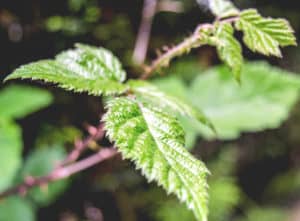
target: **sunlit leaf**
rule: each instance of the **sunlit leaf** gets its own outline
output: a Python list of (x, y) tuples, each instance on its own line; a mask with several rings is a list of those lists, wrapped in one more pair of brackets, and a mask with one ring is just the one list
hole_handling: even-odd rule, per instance
[(281, 55), (280, 46), (296, 45), (296, 39), (294, 35), (294, 32), (287, 20), (283, 19), (264, 18), (258, 13), (256, 9), (249, 9), (241, 12), (240, 18), (236, 23), (236, 28), (244, 32), (244, 37), (243, 39), (245, 43), (252, 51), (261, 53), (265, 55), (274, 55), (280, 57)]
[(103, 94), (107, 95), (123, 93), (126, 89), (126, 88), (121, 82), (125, 80), (126, 74), (122, 68), (119, 60), (115, 57), (107, 50), (102, 48), (98, 48), (80, 44), (78, 44), (76, 49), (60, 53), (55, 60), (44, 60), (32, 63), (22, 66), (14, 71), (13, 73), (6, 78), (6, 80), (17, 79), (19, 78), (24, 79), (41, 80), (48, 82), (56, 83), (59, 87), (76, 92), (87, 92), (93, 95), (99, 95)]
[(188, 207), (192, 209), (198, 220), (207, 221), (207, 189), (206, 176), (208, 172), (204, 164), (190, 155), (184, 147), (184, 132), (176, 119), (169, 114), (165, 113), (160, 110), (127, 98), (117, 98), (108, 103), (108, 111), (104, 119), (108, 135), (111, 141), (114, 141), (124, 157), (134, 161), (136, 165), (148, 179), (150, 181), (154, 180), (169, 193), (175, 193), (180, 200), (187, 203)]

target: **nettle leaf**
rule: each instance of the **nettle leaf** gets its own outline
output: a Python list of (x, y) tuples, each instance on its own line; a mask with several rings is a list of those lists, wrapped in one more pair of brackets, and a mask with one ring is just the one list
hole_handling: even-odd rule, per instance
[(60, 53), (55, 60), (44, 60), (32, 63), (22, 66), (14, 71), (11, 75), (8, 76), (5, 80), (17, 79), (18, 78), (24, 79), (41, 80), (47, 82), (56, 83), (59, 87), (76, 92), (87, 92), (92, 95), (109, 95), (122, 93), (127, 89), (125, 85), (121, 84), (126, 78), (126, 73), (124, 72), (118, 59), (105, 49), (88, 46), (87, 45), (77, 44), (75, 49)]
[(3, 89), (0, 93), (0, 118), (8, 119), (9, 118), (21, 118), (42, 108), (47, 106), (51, 103), (53, 99), (50, 93), (44, 90), (37, 88), (25, 86), (16, 85), (12, 85)]
[(34, 209), (30, 202), (23, 198), (19, 197), (10, 197), (6, 199), (1, 201), (0, 202), (0, 220), (3, 221), (34, 221), (36, 220), (35, 213)]
[(300, 79), (295, 75), (261, 62), (252, 62), (244, 65), (241, 77), (244, 84), (239, 85), (232, 81), (230, 72), (225, 66), (220, 66), (209, 70), (196, 78), (192, 84), (189, 98), (195, 106), (199, 106), (203, 111), (211, 120), (217, 131), (217, 135), (208, 130), (204, 127), (199, 127), (199, 131), (204, 137), (209, 138), (233, 139), (239, 137), (241, 132), (259, 131), (270, 128), (277, 128), (282, 122), (288, 118), (291, 109), (299, 98)]
[[(21, 172), (21, 176), (24, 180), (28, 176), (38, 177), (46, 175), (52, 171), (58, 163), (65, 159), (66, 153), (63, 147), (59, 145), (54, 145), (52, 146), (39, 148), (30, 153), (25, 162)], [(29, 192), (29, 196), (37, 203), (42, 206), (46, 206), (55, 200), (67, 187), (69, 182), (66, 179), (51, 183), (48, 185), (46, 190), (42, 190), (39, 187), (35, 188)]]
[(234, 34), (234, 30), (231, 24), (227, 23), (222, 23), (224, 24), (216, 24), (215, 36), (216, 40), (215, 39), (216, 46), (220, 59), (222, 60), (231, 68), (234, 75), (237, 80), (240, 81), (240, 78), (241, 70), (243, 62), (242, 49), (240, 44), (235, 38), (233, 35)]
[(108, 111), (104, 118), (107, 133), (111, 141), (113, 141), (122, 153), (125, 159), (133, 160), (137, 166), (147, 178), (150, 181), (154, 180), (166, 189), (168, 193), (175, 193), (180, 200), (187, 203), (188, 207), (193, 210), (198, 220), (207, 221), (207, 187), (206, 178), (208, 171), (203, 163), (192, 156), (184, 147), (184, 131), (176, 119), (171, 115), (165, 113), (159, 109), (151, 107), (128, 98), (118, 98), (109, 101), (108, 106)]
[[(230, 0), (208, 0), (209, 7), (213, 14), (218, 17), (220, 18), (232, 16), (238, 15), (239, 11), (233, 4)], [(198, 2), (204, 1), (202, 0), (198, 0)]]
[(235, 23), (237, 29), (244, 32), (244, 37), (243, 39), (245, 43), (252, 51), (261, 53), (265, 55), (273, 55), (281, 57), (281, 52), (279, 47), (282, 46), (296, 45), (296, 39), (294, 35), (294, 32), (287, 20), (283, 19), (264, 18), (258, 13), (256, 9), (250, 9), (240, 12), (240, 19)]
[(0, 173), (0, 192), (3, 191), (11, 185), (14, 178), (20, 166), (22, 159), (22, 147), (21, 130), (17, 125), (12, 122), (8, 121), (4, 121), (0, 119), (0, 168), (1, 166)]
[(153, 104), (162, 108), (167, 108), (179, 113), (180, 114), (184, 116), (187, 116), (200, 122), (207, 126), (213, 130), (215, 129), (209, 120), (200, 110), (195, 108), (190, 104), (184, 103), (183, 99), (179, 99), (173, 96), (169, 95), (164, 92), (160, 90), (154, 85), (150, 83), (143, 81), (136, 80), (132, 80), (127, 83), (129, 84), (131, 89), (137, 97), (139, 99), (149, 102), (153, 103)]

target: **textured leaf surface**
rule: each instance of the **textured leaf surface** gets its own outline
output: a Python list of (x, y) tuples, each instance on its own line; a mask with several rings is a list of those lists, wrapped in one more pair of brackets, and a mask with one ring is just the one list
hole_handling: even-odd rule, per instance
[(237, 15), (239, 12), (239, 11), (233, 4), (230, 0), (209, 0), (209, 4), (210, 8), (214, 14), (218, 17), (225, 17)]
[(178, 113), (184, 116), (187, 116), (200, 122), (214, 130), (213, 126), (207, 117), (198, 109), (198, 110), (191, 105), (186, 103), (183, 99), (179, 99), (173, 96), (169, 95), (162, 91), (152, 84), (148, 83), (144, 81), (131, 80), (129, 83), (130, 87), (131, 85), (131, 90), (139, 97), (143, 100), (150, 102), (154, 104), (163, 108), (169, 108)]
[(52, 97), (50, 93), (45, 90), (40, 89), (31, 87), (14, 85), (4, 88), (0, 93), (0, 118), (6, 119), (11, 118), (21, 118), (40, 109), (49, 105), (52, 101)]
[(0, 192), (3, 191), (11, 185), (17, 171), (21, 163), (22, 157), (21, 155), (22, 153), (21, 132), (19, 127), (11, 122), (3, 121), (2, 122), (0, 118), (0, 174)]
[(207, 220), (207, 191), (206, 176), (208, 172), (206, 168), (202, 162), (196, 159), (184, 149), (184, 133), (177, 120), (173, 117), (157, 109), (149, 107), (130, 99), (124, 98), (118, 98), (108, 102), (108, 111), (105, 117), (105, 123), (107, 132), (111, 141), (114, 141), (116, 145), (122, 153), (125, 158), (133, 160), (137, 166), (148, 179), (150, 181), (154, 180), (166, 189), (168, 193), (175, 193), (180, 200), (186, 202), (189, 208), (193, 210), (196, 217), (200, 220)]
[(26, 200), (20, 197), (11, 197), (9, 198), (4, 200), (0, 202), (0, 221), (34, 221), (36, 220), (34, 211), (32, 205)]
[[(297, 100), (299, 95), (300, 78), (287, 72), (270, 66), (265, 63), (248, 63), (243, 67), (242, 80), (244, 83), (240, 86), (230, 78), (230, 73), (225, 67), (219, 67), (212, 69), (195, 79), (192, 85), (190, 96), (194, 105), (198, 105), (211, 120), (217, 131), (218, 138), (227, 139), (237, 138), (242, 131), (258, 131), (270, 128), (277, 128), (283, 121), (287, 119), (290, 110)], [(202, 135), (208, 138), (217, 137), (205, 128), (199, 128)]]
[(240, 15), (240, 19), (236, 23), (237, 29), (244, 32), (244, 36), (243, 40), (248, 47), (255, 52), (261, 53), (265, 55), (270, 55), (281, 56), (281, 52), (279, 46), (296, 45), (296, 41), (293, 30), (287, 20), (283, 19), (279, 19), (265, 18), (260, 15), (255, 9), (243, 10)]
[(231, 68), (234, 75), (237, 80), (240, 81), (240, 78), (241, 70), (243, 62), (242, 49), (239, 42), (237, 41), (233, 35), (234, 34), (234, 30), (231, 24), (227, 23), (223, 23), (225, 24), (217, 24), (215, 36), (216, 38), (216, 45), (219, 56), (225, 63), (226, 64)]
[[(52, 146), (45, 148), (37, 149), (30, 154), (26, 160), (22, 170), (21, 175), (24, 178), (28, 176), (38, 177), (46, 175), (54, 169), (55, 165), (60, 162), (64, 159), (66, 154), (62, 146)], [(57, 198), (59, 194), (63, 192), (66, 188), (68, 184), (68, 180), (61, 180), (56, 182), (49, 184), (47, 190), (42, 190), (38, 187), (32, 190), (29, 194), (32, 199), (40, 205), (44, 206), (47, 205)]]
[(46, 82), (56, 83), (59, 87), (76, 92), (87, 92), (93, 95), (99, 95), (103, 94), (108, 95), (121, 93), (125, 91), (126, 87), (121, 82), (125, 80), (126, 75), (121, 66), (120, 62), (108, 51), (104, 49), (92, 47), (84, 45), (77, 45), (77, 49), (69, 50), (58, 55), (55, 60), (44, 60), (32, 63), (22, 66), (14, 71), (13, 73), (6, 78), (6, 80), (15, 79), (19, 78), (23, 79), (42, 80)]

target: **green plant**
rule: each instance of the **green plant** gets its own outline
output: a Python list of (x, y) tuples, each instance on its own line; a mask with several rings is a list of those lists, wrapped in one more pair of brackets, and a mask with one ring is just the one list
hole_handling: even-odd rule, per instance
[[(29, 183), (25, 183), (20, 187), (27, 189), (45, 183), (62, 179), (93, 165), (116, 154), (116, 147), (124, 158), (132, 160), (135, 164), (150, 181), (154, 180), (169, 193), (173, 193), (193, 211), (196, 218), (203, 221), (207, 220), (208, 212), (208, 195), (206, 178), (209, 172), (204, 163), (192, 156), (185, 148), (185, 133), (175, 114), (188, 117), (208, 127), (215, 135), (219, 132), (225, 137), (236, 136), (240, 128), (235, 129), (228, 135), (222, 125), (212, 122), (204, 115), (199, 107), (195, 107), (184, 100), (168, 95), (150, 83), (145, 81), (170, 63), (173, 58), (188, 53), (191, 49), (206, 45), (215, 46), (220, 58), (230, 67), (235, 78), (241, 85), (243, 64), (242, 48), (234, 35), (235, 29), (243, 32), (245, 45), (252, 51), (267, 55), (281, 56), (280, 46), (296, 45), (296, 41), (292, 29), (286, 20), (280, 19), (263, 18), (255, 9), (238, 10), (229, 1), (210, 1), (209, 5), (217, 19), (211, 24), (202, 24), (198, 26), (193, 34), (155, 60), (152, 64), (146, 67), (139, 80), (133, 79), (128, 80), (127, 75), (120, 62), (111, 52), (106, 49), (76, 43), (75, 49), (68, 50), (57, 55), (55, 59), (39, 61), (22, 66), (9, 75), (5, 80), (22, 79), (40, 80), (52, 83), (66, 90), (76, 92), (84, 92), (96, 96), (103, 96), (106, 103), (107, 112), (101, 120), (103, 124), (85, 141), (80, 144), (77, 150), (80, 154), (85, 147), (90, 145), (91, 140), (102, 139), (104, 130), (115, 148), (102, 148), (97, 153), (75, 163), (79, 156), (69, 158), (47, 175), (33, 180)], [(241, 101), (251, 95), (256, 78), (266, 78), (267, 84), (275, 82), (274, 91), (270, 88), (270, 94), (271, 100), (278, 92), (278, 88), (282, 88), (291, 93), (291, 98), (282, 104), (278, 101), (275, 105), (279, 113), (274, 124), (272, 119), (265, 124), (273, 126), (286, 117), (286, 112), (296, 100), (299, 83), (287, 77), (282, 81), (281, 76), (274, 74), (268, 82), (268, 76), (245, 73), (245, 78), (243, 84), (247, 84), (248, 79), (255, 81), (250, 87), (245, 89), (245, 97), (241, 96), (235, 99)], [(205, 75), (208, 85), (212, 85), (219, 80), (216, 73)], [(222, 85), (229, 84), (230, 91), (234, 86), (228, 80), (226, 73), (220, 68)], [(260, 125), (249, 125), (246, 121), (244, 128), (249, 129), (261, 129)], [(12, 191), (7, 191), (1, 196), (6, 196)], [(208, 87), (206, 93), (213, 95)], [(34, 197), (37, 201), (44, 202), (44, 200)], [(229, 188), (235, 185), (229, 183)], [(288, 90), (286, 85), (293, 88)], [(257, 104), (254, 98), (253, 105)], [(15, 188), (18, 193), (20, 188)], [(234, 90), (239, 91), (238, 86)], [(267, 98), (269, 90), (266, 90)]]

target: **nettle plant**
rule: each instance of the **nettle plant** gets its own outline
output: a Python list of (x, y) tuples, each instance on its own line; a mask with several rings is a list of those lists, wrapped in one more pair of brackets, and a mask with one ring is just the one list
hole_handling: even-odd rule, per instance
[(74, 49), (67, 50), (57, 55), (55, 59), (39, 61), (22, 66), (9, 75), (5, 80), (24, 79), (40, 80), (52, 83), (66, 90), (79, 93), (84, 92), (96, 96), (102, 96), (106, 104), (106, 113), (100, 122), (105, 126), (98, 129), (104, 131), (113, 144), (112, 148), (104, 148), (84, 162), (90, 162), (72, 167), (77, 158), (73, 159), (66, 164), (62, 173), (55, 171), (48, 176), (37, 179), (30, 183), (23, 184), (28, 188), (40, 184), (44, 181), (54, 181), (71, 175), (115, 154), (117, 149), (125, 159), (133, 161), (136, 166), (149, 181), (154, 181), (169, 193), (173, 193), (193, 211), (196, 218), (200, 221), (206, 221), (208, 214), (208, 192), (207, 176), (209, 172), (204, 163), (192, 156), (185, 147), (185, 133), (175, 114), (179, 113), (205, 125), (218, 134), (213, 125), (207, 117), (200, 111), (179, 98), (168, 95), (146, 80), (168, 65), (173, 58), (188, 53), (191, 49), (206, 45), (210, 45), (216, 47), (220, 59), (231, 68), (234, 77), (241, 84), (247, 84), (247, 82), (241, 82), (241, 72), (243, 65), (242, 47), (234, 35), (235, 30), (243, 32), (243, 41), (250, 50), (266, 55), (281, 57), (280, 46), (297, 45), (292, 29), (286, 20), (261, 17), (256, 9), (238, 10), (231, 2), (217, 0), (209, 2), (209, 7), (216, 16), (215, 22), (208, 24), (200, 24), (191, 36), (186, 38), (179, 44), (160, 56), (147, 67), (139, 79), (127, 79), (126, 72), (119, 61), (109, 50), (83, 44), (76, 44)]

